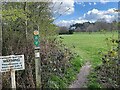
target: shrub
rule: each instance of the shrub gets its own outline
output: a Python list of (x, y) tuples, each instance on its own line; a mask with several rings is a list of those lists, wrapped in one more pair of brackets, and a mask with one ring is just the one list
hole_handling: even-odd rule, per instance
[(66, 27), (60, 27), (58, 31), (59, 36), (60, 35), (65, 34), (73, 34), (74, 30), (69, 29)]
[[(41, 40), (41, 47), (40, 51), (41, 57), (41, 70), (42, 70), (41, 74), (41, 78), (42, 88), (47, 88), (51, 87), (53, 88), (60, 87), (59, 84), (54, 84), (58, 82), (56, 82), (51, 79), (54, 77), (54, 76), (60, 78), (64, 77), (66, 70), (71, 66), (70, 61), (74, 56), (74, 54), (67, 48), (60, 42), (62, 41), (56, 40), (58, 39), (51, 37), (53, 38), (45, 38)], [(16, 71), (16, 76), (17, 88), (35, 88), (35, 72), (34, 49), (33, 45), (34, 44), (30, 43), (34, 41), (28, 40), (27, 45), (27, 47), (26, 48), (26, 43), (20, 43), (23, 45), (16, 47), (16, 44), (18, 43), (12, 43), (14, 44), (13, 48), (17, 48), (17, 50), (12, 48), (12, 52), (20, 54), (24, 54), (25, 56), (25, 70), (21, 71)], [(11, 86), (10, 81), (10, 73), (8, 72), (3, 74), (3, 88), (9, 87), (8, 88), (12, 87)], [(10, 46), (5, 45), (6, 49)], [(6, 43), (10, 41), (5, 40), (7, 41)], [(8, 51), (9, 54), (11, 51)]]
[(119, 88), (120, 86), (120, 66), (118, 56), (118, 46), (114, 46), (117, 42), (118, 44), (118, 40), (112, 39), (110, 40), (112, 44), (113, 45), (111, 50), (110, 50), (105, 54), (103, 54), (103, 58), (101, 59), (103, 63), (101, 66), (99, 66), (98, 70), (97, 68), (98, 72), (97, 73), (99, 77), (99, 81), (103, 86), (104, 88), (108, 87), (106, 88)]

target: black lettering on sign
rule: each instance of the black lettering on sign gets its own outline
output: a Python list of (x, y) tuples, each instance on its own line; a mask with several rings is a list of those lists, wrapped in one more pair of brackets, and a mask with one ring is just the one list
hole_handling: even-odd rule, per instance
[(14, 67), (19, 67), (21, 65), (17, 65)]
[(10, 65), (15, 65), (19, 63), (13, 63)]
[(4, 69), (5, 68), (9, 68), (7, 67), (1, 67)]
[(3, 69), (3, 70), (0, 71), (7, 71)]
[(9, 60), (3, 60), (4, 63), (7, 62), (11, 61)]
[(17, 62), (21, 60), (19, 59), (6, 59), (8, 60), (3, 60), (3, 63), (9, 62), (13, 62), (17, 61)]
[(11, 61), (11, 62), (20, 61), (20, 59), (14, 59), (12, 60)]
[(4, 65), (9, 65), (7, 64), (1, 64)]
[(23, 69), (21, 68), (14, 68), (17, 69)]

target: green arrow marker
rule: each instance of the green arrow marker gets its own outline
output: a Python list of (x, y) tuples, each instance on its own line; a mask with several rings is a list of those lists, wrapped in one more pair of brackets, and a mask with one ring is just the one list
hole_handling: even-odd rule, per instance
[(37, 36), (36, 34), (34, 37), (34, 40), (38, 40), (39, 38), (38, 34)]
[(34, 45), (39, 46), (39, 42), (38, 41), (34, 41)]

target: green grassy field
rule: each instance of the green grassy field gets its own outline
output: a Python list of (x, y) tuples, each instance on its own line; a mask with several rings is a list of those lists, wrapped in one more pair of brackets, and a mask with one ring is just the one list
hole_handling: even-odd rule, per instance
[[(91, 64), (93, 69), (97, 66), (101, 64), (102, 63), (101, 59), (102, 55), (98, 52), (105, 52), (105, 51), (107, 52), (110, 48), (107, 44), (106, 38), (110, 38), (111, 37), (113, 39), (117, 39), (118, 37), (118, 33), (116, 32), (107, 32), (104, 34), (105, 33), (96, 32), (95, 34), (95, 32), (90, 34), (88, 33), (75, 33), (71, 35), (59, 35), (59, 36), (63, 42), (66, 46), (67, 47), (74, 53), (77, 53), (78, 55), (78, 57), (77, 57), (71, 61), (73, 63), (73, 67), (69, 68), (68, 73), (67, 75), (66, 73), (66, 76), (65, 81), (63, 78), (62, 82), (66, 82), (67, 84), (69, 81), (69, 85), (74, 79), (75, 81), (77, 74), (77, 72), (78, 74), (81, 67), (84, 63), (89, 61)], [(88, 80), (89, 78), (87, 85), (86, 83), (86, 87), (91, 88), (100, 88), (101, 86), (97, 81), (97, 80), (96, 76), (97, 77), (95, 72), (91, 72), (89, 76), (88, 75)]]
[(109, 49), (108, 45), (106, 44), (106, 40), (104, 39), (112, 37), (113, 38), (117, 38), (118, 36), (117, 32), (106, 32), (105, 34), (98, 32), (94, 33), (90, 33), (92, 34), (86, 33), (75, 33), (71, 35), (61, 35), (59, 36), (63, 38), (62, 40), (65, 45), (66, 43), (66, 46), (70, 48), (73, 52), (75, 52), (85, 61), (89, 61), (93, 64), (91, 65), (94, 66), (101, 64), (101, 60), (100, 59), (101, 55), (98, 53), (101, 51), (105, 51)]

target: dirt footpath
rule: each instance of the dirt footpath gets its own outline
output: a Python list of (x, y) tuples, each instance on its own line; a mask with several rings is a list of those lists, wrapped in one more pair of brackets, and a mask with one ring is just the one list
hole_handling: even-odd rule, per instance
[(91, 66), (89, 62), (88, 62), (83, 66), (81, 67), (83, 68), (81, 68), (76, 80), (68, 87), (71, 88), (84, 88), (84, 85), (87, 81), (87, 76), (88, 76), (90, 72)]

